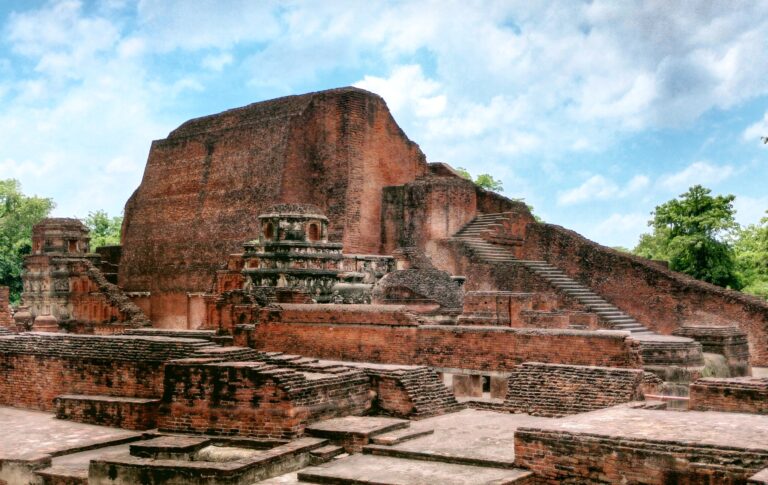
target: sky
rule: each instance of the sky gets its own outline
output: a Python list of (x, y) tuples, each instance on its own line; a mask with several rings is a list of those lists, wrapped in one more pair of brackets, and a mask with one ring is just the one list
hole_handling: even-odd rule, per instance
[(701, 183), (717, 194), (736, 194), (737, 219), (741, 224), (756, 223), (768, 208), (768, 147), (759, 138), (768, 135), (768, 1), (519, 1), (363, 1), (149, 0), (60, 1), (0, 0), (0, 179), (18, 178), (25, 193), (54, 198), (56, 216), (81, 217), (100, 209), (117, 216), (141, 180), (151, 140), (163, 138), (185, 120), (276, 97), (350, 85), (373, 91), (384, 98), (398, 123), (433, 162), (445, 162), (476, 174), (488, 172), (503, 182), (505, 196), (525, 199), (546, 222), (563, 225), (605, 245), (634, 247), (656, 206)]

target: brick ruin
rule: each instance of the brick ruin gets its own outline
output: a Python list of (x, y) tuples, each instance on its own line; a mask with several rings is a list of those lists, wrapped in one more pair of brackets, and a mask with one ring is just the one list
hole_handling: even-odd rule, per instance
[[(337, 464), (364, 462), (371, 471), (387, 455), (406, 473), (410, 457), (439, 473), (494, 477), (495, 483), (697, 483), (741, 483), (768, 466), (768, 450), (742, 449), (727, 440), (706, 446), (696, 441), (697, 424), (716, 414), (718, 422), (764, 423), (766, 379), (752, 376), (753, 368), (768, 367), (768, 303), (691, 279), (653, 262), (605, 248), (559, 226), (536, 222), (525, 204), (479, 188), (444, 163), (431, 163), (398, 126), (380, 97), (357, 88), (343, 88), (267, 101), (189, 121), (152, 145), (141, 184), (126, 203), (122, 245), (91, 249), (86, 228), (75, 219), (47, 219), (33, 228), (33, 252), (25, 258), (22, 302), (13, 317), (0, 287), (0, 405), (51, 412), (63, 420), (148, 432), (124, 454), (93, 459), (69, 483), (251, 483), (352, 453)], [(389, 448), (404, 442), (417, 443), (433, 432), (413, 424), (475, 412), (530, 417), (507, 442), (512, 459), (453, 457)], [(391, 483), (323, 475), (333, 467), (300, 471), (295, 483)], [(692, 429), (673, 436), (646, 432), (642, 423), (675, 423), (675, 414)], [(0, 456), (0, 485), (19, 472), (18, 462)], [(57, 471), (54, 459), (52, 469), (22, 471), (52, 484)], [(611, 453), (619, 443), (629, 443), (618, 461)], [(613, 419), (629, 423), (626, 428), (605, 425)]]

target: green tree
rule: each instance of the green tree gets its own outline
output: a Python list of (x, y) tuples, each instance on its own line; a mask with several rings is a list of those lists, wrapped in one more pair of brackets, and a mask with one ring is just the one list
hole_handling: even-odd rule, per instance
[(10, 287), (10, 299), (14, 304), (19, 301), (22, 289), (21, 276), (23, 257), (31, 252), (31, 235), (33, 226), (48, 215), (55, 205), (51, 199), (32, 196), (27, 196), (22, 193), (20, 183), (14, 179), (0, 180), (0, 285)]
[(503, 191), (503, 184), (501, 180), (495, 179), (491, 174), (479, 174), (474, 180), (468, 170), (462, 167), (459, 167), (454, 170), (464, 178), (473, 182), (482, 188), (496, 192), (500, 192)]
[(90, 245), (92, 249), (104, 246), (120, 244), (121, 230), (123, 218), (120, 216), (110, 217), (104, 210), (99, 210), (89, 213), (85, 220), (85, 224), (89, 228), (91, 238)]
[(502, 181), (495, 178), (489, 174), (479, 174), (475, 180), (475, 184), (485, 189), (490, 191), (499, 192), (503, 191), (503, 186)]
[(462, 167), (458, 167), (454, 170), (458, 173), (464, 178), (471, 181), (472, 177), (468, 170)]
[(745, 286), (742, 291), (768, 299), (768, 217), (764, 217), (759, 224), (750, 225), (739, 230), (733, 242), (737, 270)]
[(738, 289), (742, 287), (736, 268), (734, 252), (729, 240), (738, 229), (738, 225), (734, 220), (735, 211), (732, 203), (736, 196), (730, 195), (713, 197), (709, 189), (696, 185), (677, 198), (656, 207), (649, 225), (653, 228), (653, 233), (644, 235), (634, 252), (647, 257), (669, 261), (670, 269), (688, 274), (694, 277), (720, 286)]

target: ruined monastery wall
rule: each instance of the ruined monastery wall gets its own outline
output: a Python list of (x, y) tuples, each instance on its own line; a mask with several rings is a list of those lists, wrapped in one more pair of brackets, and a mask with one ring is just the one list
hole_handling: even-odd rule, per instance
[(326, 359), (398, 364), (422, 365), (440, 368), (451, 368), (490, 371), (508, 371), (526, 361), (614, 367), (640, 367), (640, 359), (636, 343), (623, 332), (587, 332), (567, 330), (540, 330), (503, 327), (410, 325), (401, 323), (390, 324), (374, 322), (344, 323), (330, 323), (321, 318), (315, 319), (306, 308), (295, 309), (302, 315), (294, 313), (293, 305), (282, 305), (282, 312), (274, 311), (257, 325), (253, 339), (258, 350), (279, 351)]
[(187, 293), (211, 290), (216, 270), (243, 242), (258, 235), (258, 214), (269, 205), (282, 202), (315, 204), (329, 217), (331, 240), (344, 242), (345, 253), (377, 253), (380, 249), (381, 187), (403, 184), (425, 173), (428, 167), (418, 146), (409, 140), (395, 122), (380, 97), (352, 87), (263, 102), (190, 121), (152, 145), (142, 183), (126, 205), (119, 282), (126, 291), (151, 291), (151, 318), (156, 327), (186, 327)]
[(621, 253), (588, 240), (572, 231), (551, 224), (528, 224), (522, 256), (528, 259), (542, 259), (564, 270), (572, 277), (584, 283), (612, 303), (656, 332), (670, 335), (676, 328), (686, 325), (728, 326), (737, 325), (748, 334), (752, 365), (768, 365), (768, 303), (742, 293), (718, 287), (669, 270), (660, 265), (642, 258)]
[(354, 370), (333, 374), (309, 374), (256, 362), (207, 362), (203, 359), (187, 359), (168, 364), (165, 374), (165, 389), (159, 422), (159, 428), (169, 431), (213, 434), (217, 435), (285, 439), (292, 439), (302, 435), (305, 427), (310, 422), (349, 415), (359, 415), (371, 408), (370, 382), (363, 372)]
[(4, 405), (48, 411), (54, 410), (54, 397), (64, 394), (76, 394), (150, 398), (161, 396), (163, 387), (163, 367), (166, 360), (192, 355), (199, 346), (195, 341), (186, 341), (155, 337), (113, 337), (33, 333), (25, 333), (16, 336), (0, 337), (0, 405)]

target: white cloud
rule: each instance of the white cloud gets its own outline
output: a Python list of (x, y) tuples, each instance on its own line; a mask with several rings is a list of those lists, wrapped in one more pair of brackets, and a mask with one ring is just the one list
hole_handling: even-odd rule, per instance
[(595, 226), (592, 236), (606, 244), (613, 246), (626, 244), (626, 241), (637, 241), (640, 235), (647, 230), (647, 225), (650, 215), (636, 212), (624, 214), (618, 213), (613, 213), (606, 219)]
[[(215, 89), (243, 86), (238, 93), (219, 97), (233, 103), (330, 87), (343, 78), (382, 95), (410, 137), (418, 142), (431, 159), (464, 165), (476, 172), (501, 175), (547, 167), (547, 173), (558, 174), (558, 182), (540, 181), (551, 192), (578, 169), (562, 162), (572, 154), (582, 157), (622, 143), (634, 133), (688, 123), (712, 108), (727, 108), (768, 93), (767, 63), (768, 5), (764, 2), (707, 2), (696, 6), (674, 2), (617, 3), (610, 1), (548, 3), (485, 2), (482, 9), (472, 2), (292, 2), (233, 0), (201, 0), (192, 8), (183, 0), (104, 1), (95, 5), (73, 0), (53, 1), (9, 16), (1, 31), (11, 62), (0, 61), (0, 160), (23, 160), (15, 170), (3, 161), (4, 173), (26, 174), (25, 185), (52, 187), (55, 181), (39, 182), (29, 175), (32, 165), (56, 158), (78, 176), (63, 176), (74, 201), (85, 186), (106, 186), (121, 203), (133, 187), (116, 189), (117, 182), (99, 178), (105, 172), (121, 171), (124, 186), (138, 181), (150, 139), (163, 135), (187, 113), (206, 114)], [(681, 191), (693, 183), (714, 183), (737, 173), (733, 166), (701, 162), (652, 182), (642, 174), (619, 182), (596, 174), (580, 186), (560, 192), (557, 202), (563, 206), (595, 200), (617, 200), (648, 189)], [(745, 140), (768, 135), (768, 115), (744, 131)], [(599, 174), (607, 162), (599, 161), (588, 170)]]
[(213, 55), (208, 55), (203, 58), (202, 62), (202, 66), (207, 69), (218, 72), (222, 70), (226, 66), (232, 63), (234, 59), (231, 53), (227, 52), (223, 52)]
[(761, 138), (768, 136), (768, 112), (766, 112), (762, 119), (754, 123), (745, 129), (742, 135), (743, 139), (748, 142), (759, 143), (762, 147), (767, 148), (768, 147)]
[(724, 181), (734, 175), (735, 171), (734, 167), (730, 165), (716, 165), (706, 161), (697, 161), (692, 163), (681, 171), (661, 176), (658, 181), (659, 186), (669, 191), (674, 191), (681, 192), (696, 184), (705, 185), (715, 185), (720, 182)]
[(760, 197), (752, 197), (741, 195), (737, 195), (733, 204), (736, 211), (736, 221), (743, 225), (754, 224), (759, 222), (764, 217), (768, 216), (768, 195)]
[(622, 187), (613, 181), (601, 175), (594, 175), (588, 179), (578, 187), (561, 192), (558, 197), (558, 205), (571, 205), (592, 200), (605, 200), (623, 198), (638, 192), (648, 186), (650, 182), (649, 178), (642, 175), (638, 175), (632, 178), (626, 185)]
[(179, 49), (188, 51), (209, 48), (228, 48), (238, 43), (266, 41), (277, 37), (281, 32), (276, 14), (283, 8), (279, 2), (271, 1), (228, 0), (224, 2), (216, 0), (196, 0), (193, 5), (185, 0), (140, 0), (138, 4), (138, 19), (141, 31), (146, 35), (157, 50), (165, 52)]
[(372, 76), (365, 76), (361, 81), (355, 82), (355, 86), (378, 94), (384, 98), (389, 108), (395, 115), (402, 114), (407, 110), (417, 117), (434, 117), (440, 115), (446, 108), (447, 100), (445, 95), (441, 94), (441, 85), (436, 81), (426, 78), (423, 73), (420, 65), (403, 65), (393, 69), (391, 75), (387, 78)]

